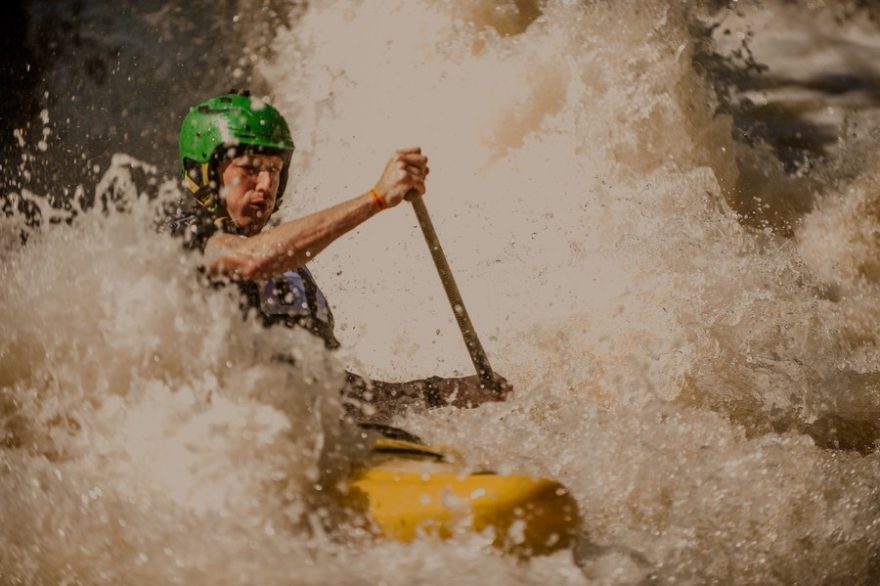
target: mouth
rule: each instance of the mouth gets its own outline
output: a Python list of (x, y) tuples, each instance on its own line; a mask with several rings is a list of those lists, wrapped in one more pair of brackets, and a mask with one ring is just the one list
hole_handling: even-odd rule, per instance
[(268, 211), (268, 202), (264, 201), (255, 201), (250, 204), (255, 213), (257, 217), (263, 217)]

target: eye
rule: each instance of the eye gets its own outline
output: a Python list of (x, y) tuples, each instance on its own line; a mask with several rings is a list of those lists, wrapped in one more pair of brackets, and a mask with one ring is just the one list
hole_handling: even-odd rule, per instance
[(262, 166), (250, 164), (243, 164), (238, 166), (242, 173), (252, 177), (258, 176), (261, 172), (266, 171), (273, 176), (279, 176), (282, 168), (274, 166)]
[(273, 166), (267, 166), (265, 167), (260, 167), (255, 169), (255, 173), (257, 174), (263, 171), (265, 171), (274, 176), (279, 176), (281, 169)]

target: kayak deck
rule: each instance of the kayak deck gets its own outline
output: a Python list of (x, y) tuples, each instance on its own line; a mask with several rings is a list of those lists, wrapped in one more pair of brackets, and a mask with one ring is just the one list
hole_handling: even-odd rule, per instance
[(490, 533), (494, 547), (519, 556), (543, 555), (570, 546), (579, 523), (577, 505), (568, 491), (557, 481), (522, 475), (503, 475), (490, 472), (470, 473), (450, 460), (448, 451), (412, 441), (387, 438), (376, 439), (369, 464), (356, 472), (348, 485), (347, 504), (366, 513), (378, 533), (387, 538), (405, 542), (426, 535), (447, 539), (461, 533)]

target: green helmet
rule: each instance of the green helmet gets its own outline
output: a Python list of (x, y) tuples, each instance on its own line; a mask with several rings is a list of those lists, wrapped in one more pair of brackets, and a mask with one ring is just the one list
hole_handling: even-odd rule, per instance
[(275, 209), (277, 209), (286, 186), (290, 158), (295, 147), (287, 123), (283, 117), (273, 106), (251, 97), (248, 91), (237, 92), (233, 89), (230, 93), (207, 100), (191, 108), (182, 123), (179, 135), (179, 157), (184, 181), (200, 203), (214, 213), (221, 212), (224, 207), (219, 195), (219, 164), (224, 158), (236, 156), (245, 150), (281, 156), (284, 162), (280, 177)]

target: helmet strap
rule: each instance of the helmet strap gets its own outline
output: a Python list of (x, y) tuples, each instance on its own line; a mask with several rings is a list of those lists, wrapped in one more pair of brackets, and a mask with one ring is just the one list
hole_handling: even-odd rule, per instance
[[(184, 175), (184, 181), (186, 185), (200, 205), (212, 213), (215, 214), (221, 210), (222, 204), (215, 189), (211, 187), (212, 180), (211, 176), (212, 174), (210, 162), (198, 164), (198, 172), (194, 174), (199, 178), (197, 182), (188, 169)], [(195, 169), (196, 165), (192, 165), (191, 169)]]

